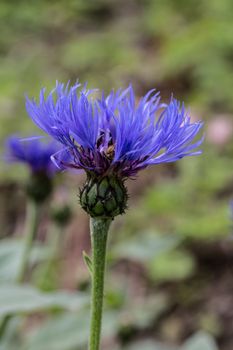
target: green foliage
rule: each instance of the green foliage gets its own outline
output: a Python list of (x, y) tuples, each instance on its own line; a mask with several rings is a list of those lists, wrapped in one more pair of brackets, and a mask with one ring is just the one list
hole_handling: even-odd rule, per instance
[(136, 209), (143, 212), (143, 218), (134, 217), (131, 224), (133, 230), (138, 230), (142, 222), (146, 222), (150, 225), (155, 225), (161, 231), (171, 231), (182, 237), (194, 239), (219, 239), (228, 235), (229, 229), (228, 200), (220, 195), (224, 190), (224, 186), (231, 183), (231, 178), (232, 160), (225, 156), (217, 158), (212, 152), (206, 149), (203, 156), (181, 161), (177, 165), (179, 172), (179, 176), (174, 179), (161, 182), (150, 188), (141, 202), (141, 208)]
[[(117, 31), (111, 31), (109, 32), (89, 33), (79, 38), (75, 37), (63, 45), (60, 56), (60, 63), (64, 69), (71, 71), (75, 75), (78, 70), (79, 74), (79, 78), (87, 81), (94, 86), (100, 82), (104, 87), (108, 87), (110, 78), (111, 80), (119, 78), (119, 73), (122, 80), (125, 69), (124, 71), (123, 65), (128, 62), (132, 62), (128, 68), (127, 73), (128, 75), (136, 70), (138, 59), (135, 51), (129, 46), (130, 40), (127, 40), (127, 35), (122, 37), (122, 33)], [(120, 84), (116, 80), (115, 87), (116, 87)], [(109, 75), (105, 76), (106, 70)]]
[(185, 89), (186, 82), (188, 87), (187, 93), (192, 100), (201, 105), (205, 104), (205, 108), (218, 108), (232, 110), (233, 106), (232, 102), (233, 80), (231, 65), (231, 61), (233, 45), (233, 35), (232, 18), (233, 8), (231, 0), (215, 1), (205, 0), (198, 3), (194, 1), (190, 1), (186, 2), (182, 0), (174, 1), (175, 0), (156, 1), (150, 0), (150, 4), (145, 12), (144, 23), (150, 36), (157, 40), (159, 49), (156, 59), (156, 70), (158, 79), (163, 82), (165, 80), (169, 81), (181, 78)]
[[(42, 327), (35, 332), (29, 335), (26, 343), (25, 350), (45, 350), (72, 350), (76, 349), (81, 350), (85, 349), (87, 344), (89, 332), (88, 333), (89, 321), (89, 313), (85, 311), (82, 311), (78, 313), (66, 313), (59, 317), (54, 318), (45, 323)], [(103, 337), (110, 337), (115, 334), (117, 327), (118, 320), (116, 313), (106, 312), (103, 319)]]
[(17, 332), (20, 327), (21, 321), (22, 323), (22, 318), (19, 316), (17, 316), (12, 319), (8, 326), (0, 343), (0, 350), (15, 350), (19, 349), (21, 350), (21, 340), (20, 340), (18, 335)]
[(117, 259), (122, 258), (128, 259), (130, 260), (144, 262), (152, 259), (156, 259), (159, 256), (177, 246), (179, 242), (179, 238), (170, 236), (169, 235), (165, 236), (158, 235), (152, 232), (141, 232), (140, 235), (135, 236), (130, 239), (120, 242), (113, 247), (113, 251), (112, 253)]
[(189, 253), (184, 252), (180, 250), (176, 251), (172, 251), (162, 255), (162, 256), (157, 259), (156, 260), (156, 256), (153, 260), (148, 263), (148, 272), (150, 277), (155, 281), (168, 280), (168, 281), (175, 280), (181, 280), (186, 278), (190, 276), (194, 272), (195, 268), (195, 261)]
[(167, 346), (163, 344), (148, 339), (148, 340), (141, 341), (131, 344), (128, 346), (123, 349), (125, 350), (141, 350), (139, 349), (148, 350), (202, 350), (200, 349), (207, 350), (218, 350), (218, 349), (212, 337), (208, 334), (203, 332), (199, 332), (186, 341), (184, 345), (178, 348), (177, 347)]
[(217, 346), (213, 338), (208, 334), (204, 332), (199, 332), (186, 341), (184, 345), (182, 346), (181, 350), (197, 350), (201, 349), (210, 350), (218, 350)]
[(133, 329), (144, 330), (148, 328), (155, 321), (159, 319), (162, 314), (166, 311), (169, 306), (169, 302), (165, 296), (157, 294), (156, 296), (152, 296), (147, 298), (147, 300), (140, 301), (134, 302), (136, 301), (128, 301), (126, 305), (121, 309), (123, 310), (119, 312), (120, 316), (120, 322), (118, 326), (120, 328), (120, 332), (125, 329)]
[(152, 340), (147, 340), (143, 341), (140, 341), (136, 343), (134, 343), (124, 348), (124, 350), (142, 350), (140, 349), (147, 350), (175, 350), (175, 349), (161, 344), (157, 343)]
[[(0, 240), (0, 279), (1, 283), (6, 282), (11, 282), (15, 280), (17, 275), (19, 271), (18, 271), (20, 264), (19, 265), (22, 255), (24, 242), (21, 240), (8, 239)], [(48, 251), (47, 247), (37, 244), (32, 250), (30, 260), (31, 264), (39, 263), (48, 258)]]
[(43, 293), (29, 285), (2, 284), (0, 288), (0, 316), (4, 317), (3, 316), (11, 314), (24, 313), (29, 314), (36, 311), (54, 309), (59, 309), (78, 310), (83, 307), (88, 305), (88, 300), (87, 296), (81, 293), (77, 294), (65, 292), (59, 292)]
[(79, 314), (73, 314), (69, 313), (53, 319), (48, 321), (41, 327), (35, 332), (29, 336), (26, 342), (25, 350), (45, 350), (72, 350), (76, 349), (83, 350), (87, 343), (88, 336), (89, 316), (87, 312)]

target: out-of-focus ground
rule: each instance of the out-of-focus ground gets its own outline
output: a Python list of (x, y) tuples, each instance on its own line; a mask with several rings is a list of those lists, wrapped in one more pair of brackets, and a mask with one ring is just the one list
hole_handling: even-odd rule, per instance
[[(49, 89), (54, 86), (56, 80), (88, 82), (88, 86), (102, 88), (107, 92), (114, 88), (125, 87), (132, 82), (138, 97), (155, 87), (166, 102), (172, 94), (189, 105), (192, 119), (204, 119), (206, 137), (203, 146), (203, 156), (182, 160), (174, 164), (159, 166), (143, 171), (135, 181), (129, 180), (130, 205), (127, 215), (115, 219), (109, 243), (108, 273), (106, 283), (106, 297), (107, 323), (112, 324), (111, 336), (106, 337), (106, 349), (150, 349), (155, 348), (154, 341), (177, 347), (193, 334), (201, 330), (213, 336), (220, 350), (233, 350), (233, 222), (230, 217), (229, 201), (233, 193), (233, 2), (229, 0), (204, 0), (199, 2), (192, 0), (157, 0), (41, 1), (13, 1), (1, 0), (0, 5), (0, 138), (3, 150), (4, 139), (12, 132), (24, 136), (41, 133), (27, 116), (24, 105), (24, 95), (38, 96), (40, 88), (45, 86)], [(32, 283), (44, 290), (68, 289), (89, 290), (89, 276), (82, 260), (82, 250), (89, 251), (88, 217), (79, 208), (77, 192), (85, 177), (63, 174), (58, 181), (53, 203), (66, 199), (72, 205), (73, 219), (63, 234), (62, 259), (52, 267), (47, 281), (41, 281), (39, 268), (31, 275)], [(22, 188), (28, 173), (20, 166), (7, 165), (2, 162), (0, 180), (0, 221), (2, 238), (20, 236), (23, 230), (25, 207), (25, 199)], [(37, 315), (29, 319), (24, 331), (26, 335), (43, 323), (49, 316)], [(40, 229), (39, 239), (44, 243), (49, 220), (46, 215)], [(30, 346), (29, 350), (53, 350), (45, 347)], [(73, 350), (69, 344), (60, 350)], [(58, 315), (50, 313), (51, 320)]]

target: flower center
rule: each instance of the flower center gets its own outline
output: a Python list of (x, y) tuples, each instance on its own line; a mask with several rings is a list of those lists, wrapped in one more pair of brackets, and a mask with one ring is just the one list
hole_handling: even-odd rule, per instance
[(113, 144), (109, 145), (111, 146), (108, 146), (107, 150), (104, 152), (107, 157), (109, 160), (113, 160), (115, 153), (115, 148)]
[(115, 146), (113, 143), (113, 141), (111, 133), (110, 132), (107, 136), (105, 133), (106, 132), (101, 132), (96, 144), (98, 149), (108, 158), (108, 160), (112, 161), (114, 159), (115, 153)]

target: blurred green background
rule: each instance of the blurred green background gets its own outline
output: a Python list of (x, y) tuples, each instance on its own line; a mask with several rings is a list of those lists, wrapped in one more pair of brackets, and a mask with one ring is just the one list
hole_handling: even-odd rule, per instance
[[(172, 94), (189, 106), (193, 120), (204, 119), (206, 136), (202, 156), (182, 160), (174, 164), (158, 166), (141, 173), (136, 181), (129, 181), (130, 208), (126, 215), (115, 220), (109, 244), (108, 271), (106, 285), (106, 319), (103, 332), (104, 336), (103, 350), (148, 350), (174, 349), (191, 350), (233, 350), (233, 242), (231, 237), (233, 226), (230, 216), (229, 201), (233, 193), (233, 0), (128, 0), (88, 0), (46, 1), (0, 0), (0, 138), (3, 152), (5, 138), (12, 133), (24, 136), (40, 133), (26, 114), (23, 96), (38, 96), (41, 87), (52, 88), (56, 81), (87, 82), (89, 87), (97, 87), (106, 91), (132, 83), (139, 97), (153, 87), (160, 90), (165, 102)], [(34, 302), (38, 298), (32, 293), (56, 293), (61, 290), (80, 291), (89, 294), (89, 275), (82, 261), (82, 250), (89, 250), (88, 218), (79, 207), (77, 194), (84, 177), (64, 174), (58, 181), (52, 207), (64, 201), (72, 206), (73, 218), (62, 234), (62, 256), (50, 266), (46, 279), (42, 279), (46, 258), (45, 250), (52, 235), (49, 229), (49, 215), (45, 215), (38, 234), (39, 251), (34, 258), (28, 281), (37, 289), (29, 293)], [(77, 313), (71, 302), (44, 303), (50, 307), (24, 306), (30, 296), (12, 288), (12, 299), (8, 294), (8, 289), (0, 291), (0, 314), (4, 316), (4, 305), (12, 303), (16, 295), (23, 296), (15, 304), (17, 339), (11, 333), (0, 350), (63, 350), (86, 349), (88, 310), (85, 305)], [(28, 174), (22, 166), (0, 163), (1, 175), (0, 217), (2, 244), (0, 248), (0, 280), (2, 284), (11, 283), (17, 266), (25, 212), (25, 198), (22, 188)]]

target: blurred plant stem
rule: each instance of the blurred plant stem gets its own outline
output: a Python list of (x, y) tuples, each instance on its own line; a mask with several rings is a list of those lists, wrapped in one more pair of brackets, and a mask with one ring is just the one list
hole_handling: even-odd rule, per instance
[(90, 331), (89, 346), (89, 350), (99, 350), (100, 342), (101, 331), (102, 315), (103, 304), (104, 286), (105, 264), (106, 258), (106, 254), (107, 238), (111, 219), (95, 218), (91, 218), (90, 221), (91, 241), (92, 249), (92, 282), (91, 305), (91, 322)]
[(33, 201), (28, 201), (27, 213), (26, 228), (25, 243), (23, 247), (23, 251), (20, 264), (19, 271), (17, 278), (17, 282), (21, 283), (24, 281), (29, 263), (30, 256), (31, 250), (37, 231), (40, 219), (41, 209), (41, 205)]
[[(21, 258), (19, 270), (17, 278), (17, 283), (23, 283), (25, 278), (29, 262), (31, 250), (33, 243), (37, 230), (40, 218), (41, 210), (41, 205), (33, 201), (28, 200), (28, 203), (26, 216), (26, 229), (25, 242), (23, 246), (23, 250)], [(12, 315), (7, 315), (1, 320), (0, 327), (0, 340), (4, 336), (5, 332), (12, 317)]]
[(56, 265), (59, 263), (61, 255), (62, 255), (61, 248), (63, 244), (64, 230), (64, 226), (61, 226), (53, 224), (51, 228), (50, 229), (50, 233), (48, 236), (47, 246), (49, 247), (49, 256), (45, 263), (42, 267), (42, 273), (40, 272), (38, 277), (39, 281), (39, 285), (38, 283), (39, 288), (43, 290), (48, 288), (48, 281), (51, 282), (51, 273), (54, 269), (54, 265)]

